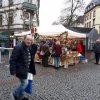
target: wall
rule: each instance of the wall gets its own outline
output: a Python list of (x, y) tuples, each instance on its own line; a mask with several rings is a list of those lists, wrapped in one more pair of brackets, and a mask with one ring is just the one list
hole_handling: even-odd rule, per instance
[[(23, 13), (21, 9), (17, 10), (16, 9), (16, 13), (15, 10), (13, 15), (14, 15), (13, 25), (14, 23), (14, 25), (9, 28), (22, 28), (23, 30), (23, 24), (24, 22), (22, 18), (23, 14), (22, 16)], [(20, 3), (26, 2), (30, 1), (28, 2), (32, 1), (30, 0), (13, 0), (14, 5), (11, 7), (10, 8), (14, 9), (23, 7), (21, 5), (22, 4)], [(3, 11), (9, 9), (7, 6), (8, 6), (8, 0), (3, 0), (3, 3), (2, 4), (4, 8), (0, 9), (0, 11)], [(7, 19), (5, 14), (3, 12), (2, 16), (3, 14), (3, 25), (7, 25)], [(38, 3), (37, 2), (37, 0), (32, 0), (33, 5), (34, 4)], [(6, 26), (2, 26), (2, 27), (0, 27), (1, 30), (3, 28), (3, 29), (8, 28)], [(19, 5), (15, 5), (17, 4), (21, 4)], [(19, 25), (18, 26), (18, 24), (19, 24)]]
[[(87, 22), (88, 24), (91, 20), (91, 27), (88, 28), (92, 28), (95, 27), (95, 30), (96, 28), (99, 34), (100, 32), (100, 6), (95, 7), (93, 10), (92, 10), (84, 15), (89, 17), (91, 12), (91, 19), (89, 18), (88, 20), (84, 21), (84, 26)], [(93, 19), (95, 19), (95, 25), (93, 27)], [(94, 18), (93, 16), (93, 12), (95, 11), (96, 13)]]
[(18, 10), (15, 12), (14, 23), (15, 24), (23, 24), (23, 20), (22, 20), (21, 16), (24, 16), (22, 14), (22, 10)]

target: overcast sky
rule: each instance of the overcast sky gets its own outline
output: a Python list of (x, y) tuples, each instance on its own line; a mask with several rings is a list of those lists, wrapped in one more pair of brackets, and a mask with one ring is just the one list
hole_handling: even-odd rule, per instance
[[(46, 25), (46, 26), (51, 24), (55, 21), (56, 21), (59, 16), (60, 16), (60, 12), (64, 5), (64, 1), (63, 3), (64, 0), (40, 0), (40, 25)], [(92, 0), (84, 0), (87, 6), (87, 4)]]

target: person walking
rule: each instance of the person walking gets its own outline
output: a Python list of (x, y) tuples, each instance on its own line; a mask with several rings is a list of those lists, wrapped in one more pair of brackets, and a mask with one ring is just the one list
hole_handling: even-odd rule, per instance
[(95, 57), (96, 61), (95, 64), (99, 65), (100, 53), (100, 40), (98, 39), (94, 45), (93, 48), (95, 53)]
[(34, 43), (32, 46), (32, 37), (31, 35), (27, 35), (24, 37), (24, 41), (16, 46), (14, 48), (12, 52), (12, 54), (10, 58), (10, 71), (11, 75), (12, 75), (18, 78), (20, 82), (20, 86), (14, 90), (12, 94), (15, 100), (29, 100), (29, 98), (25, 98), (24, 95), (25, 90), (28, 84), (28, 78), (27, 80), (28, 74), (29, 73), (33, 73), (31, 74), (36, 75), (36, 71), (35, 67), (34, 58), (37, 48), (37, 47)]

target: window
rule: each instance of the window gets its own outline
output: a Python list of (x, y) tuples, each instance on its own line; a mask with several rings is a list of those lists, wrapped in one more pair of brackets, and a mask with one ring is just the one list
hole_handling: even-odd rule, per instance
[(88, 22), (87, 24), (87, 29), (88, 27)]
[(2, 15), (0, 15), (0, 26), (2, 26)]
[(86, 15), (84, 18), (84, 21), (86, 21)]
[(30, 3), (32, 3), (32, 0), (30, 0)]
[(86, 17), (84, 17), (84, 23), (86, 21)]
[(94, 10), (93, 15), (94, 18), (96, 14), (96, 13)]
[(86, 23), (85, 26), (86, 28)]
[(10, 13), (9, 18), (9, 25), (12, 25), (13, 23), (13, 13)]
[(93, 19), (93, 26), (95, 26), (95, 19)]
[(91, 18), (91, 12), (90, 14), (90, 20)]
[(32, 0), (28, 0), (28, 3), (32, 3)]
[(87, 21), (88, 19), (88, 14), (86, 19)]
[(87, 20), (91, 19), (89, 18), (90, 14), (88, 14), (87, 19)]
[(89, 27), (91, 27), (91, 20), (89, 23)]
[(0, 7), (2, 7), (2, 0), (0, 0)]
[(86, 21), (86, 17), (88, 16), (85, 16), (84, 19), (84, 21)]
[(13, 5), (13, 0), (9, 0), (9, 5)]

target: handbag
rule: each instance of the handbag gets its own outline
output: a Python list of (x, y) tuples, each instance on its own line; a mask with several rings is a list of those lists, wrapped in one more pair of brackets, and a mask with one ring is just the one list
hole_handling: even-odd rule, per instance
[(28, 81), (28, 84), (25, 90), (26, 93), (31, 94), (32, 94), (32, 88), (33, 76), (31, 73), (28, 73), (28, 79), (27, 77)]

